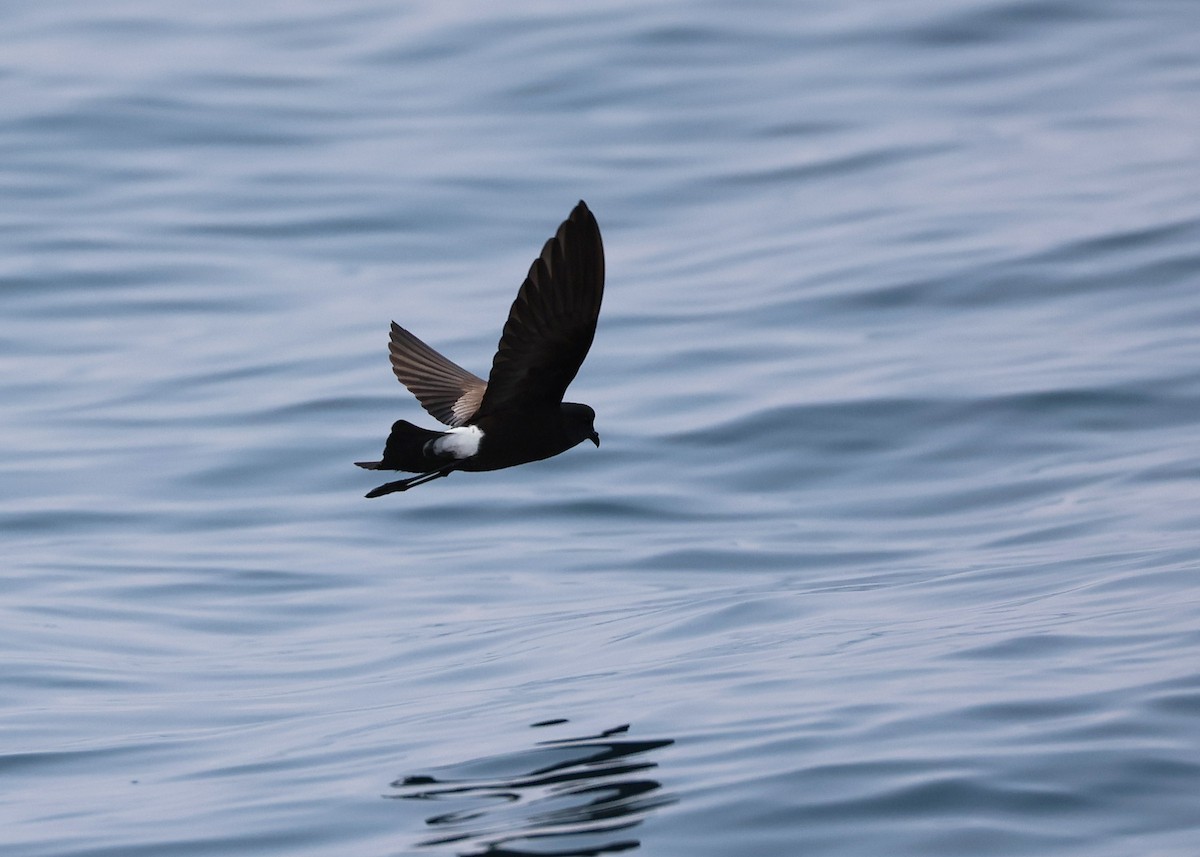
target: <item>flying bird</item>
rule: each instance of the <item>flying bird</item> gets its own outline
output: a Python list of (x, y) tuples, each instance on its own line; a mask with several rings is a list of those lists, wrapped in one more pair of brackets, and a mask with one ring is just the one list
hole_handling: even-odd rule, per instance
[(451, 428), (443, 431), (422, 428), (401, 419), (393, 424), (380, 461), (356, 463), (364, 469), (406, 471), (420, 475), (382, 485), (365, 494), (369, 498), (405, 490), (458, 471), (490, 471), (553, 457), (588, 439), (600, 446), (591, 406), (563, 401), (567, 387), (575, 377), (593, 341), (603, 293), (605, 271), (603, 247), (597, 221), (581, 200), (535, 259), (513, 303), (486, 382), (448, 359), (392, 321), (389, 349), (393, 373), (431, 415)]

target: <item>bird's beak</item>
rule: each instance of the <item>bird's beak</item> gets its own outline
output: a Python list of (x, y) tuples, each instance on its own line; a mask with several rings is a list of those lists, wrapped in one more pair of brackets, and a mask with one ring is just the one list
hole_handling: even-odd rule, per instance
[(598, 433), (594, 432), (590, 435), (590, 439), (594, 444), (598, 449), (600, 445), (600, 438)]

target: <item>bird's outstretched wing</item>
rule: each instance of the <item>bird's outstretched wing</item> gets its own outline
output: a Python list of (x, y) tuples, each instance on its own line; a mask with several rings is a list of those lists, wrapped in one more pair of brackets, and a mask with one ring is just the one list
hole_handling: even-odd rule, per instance
[(481, 416), (501, 409), (558, 405), (585, 358), (592, 342), (601, 305), (605, 276), (604, 253), (598, 224), (584, 202), (580, 201), (533, 263), (512, 306), (502, 334), (477, 415)]
[(430, 414), (441, 422), (454, 427), (464, 425), (478, 410), (487, 386), (483, 380), (449, 360), (403, 328), (392, 321), (389, 346), (390, 360), (394, 373), (400, 382), (411, 391)]

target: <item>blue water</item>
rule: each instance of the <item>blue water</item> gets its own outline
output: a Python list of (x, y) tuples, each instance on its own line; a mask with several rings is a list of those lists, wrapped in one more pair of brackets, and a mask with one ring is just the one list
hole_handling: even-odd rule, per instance
[[(921, 0), (917, 2), (285, 3), (66, 0), (0, 4), (0, 530), (0, 851), (7, 857), (524, 855), (1195, 855), (1200, 834), (1200, 12), (1179, 0)], [(485, 374), (509, 304), (534, 253), (580, 197), (597, 213), (608, 248), (608, 290), (596, 342), (570, 396), (595, 407), (603, 444), (509, 471), (457, 475), (402, 495), (364, 500), (378, 478), (351, 465), (377, 455), (393, 419), (431, 422), (390, 374), (385, 341), (393, 317), (472, 371)]]

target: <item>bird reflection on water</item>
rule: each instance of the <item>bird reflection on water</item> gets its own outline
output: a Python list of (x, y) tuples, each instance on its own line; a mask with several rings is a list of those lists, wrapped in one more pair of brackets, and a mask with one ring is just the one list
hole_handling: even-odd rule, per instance
[[(662, 784), (646, 774), (658, 766), (646, 754), (675, 743), (671, 740), (634, 740), (623, 738), (630, 726), (623, 725), (592, 736), (539, 742), (533, 749), (504, 756), (474, 760), (450, 767), (443, 777), (409, 776), (391, 784), (400, 792), (386, 797), (407, 800), (458, 801), (467, 805), (428, 817), (425, 823), (441, 833), (416, 844), (421, 847), (459, 846), (462, 857), (587, 857), (638, 849), (640, 840), (613, 837), (640, 825), (649, 812), (675, 802), (674, 798), (662, 792)], [(539, 842), (537, 850), (525, 850), (520, 843)], [(566, 721), (542, 722), (533, 726), (554, 726)]]

